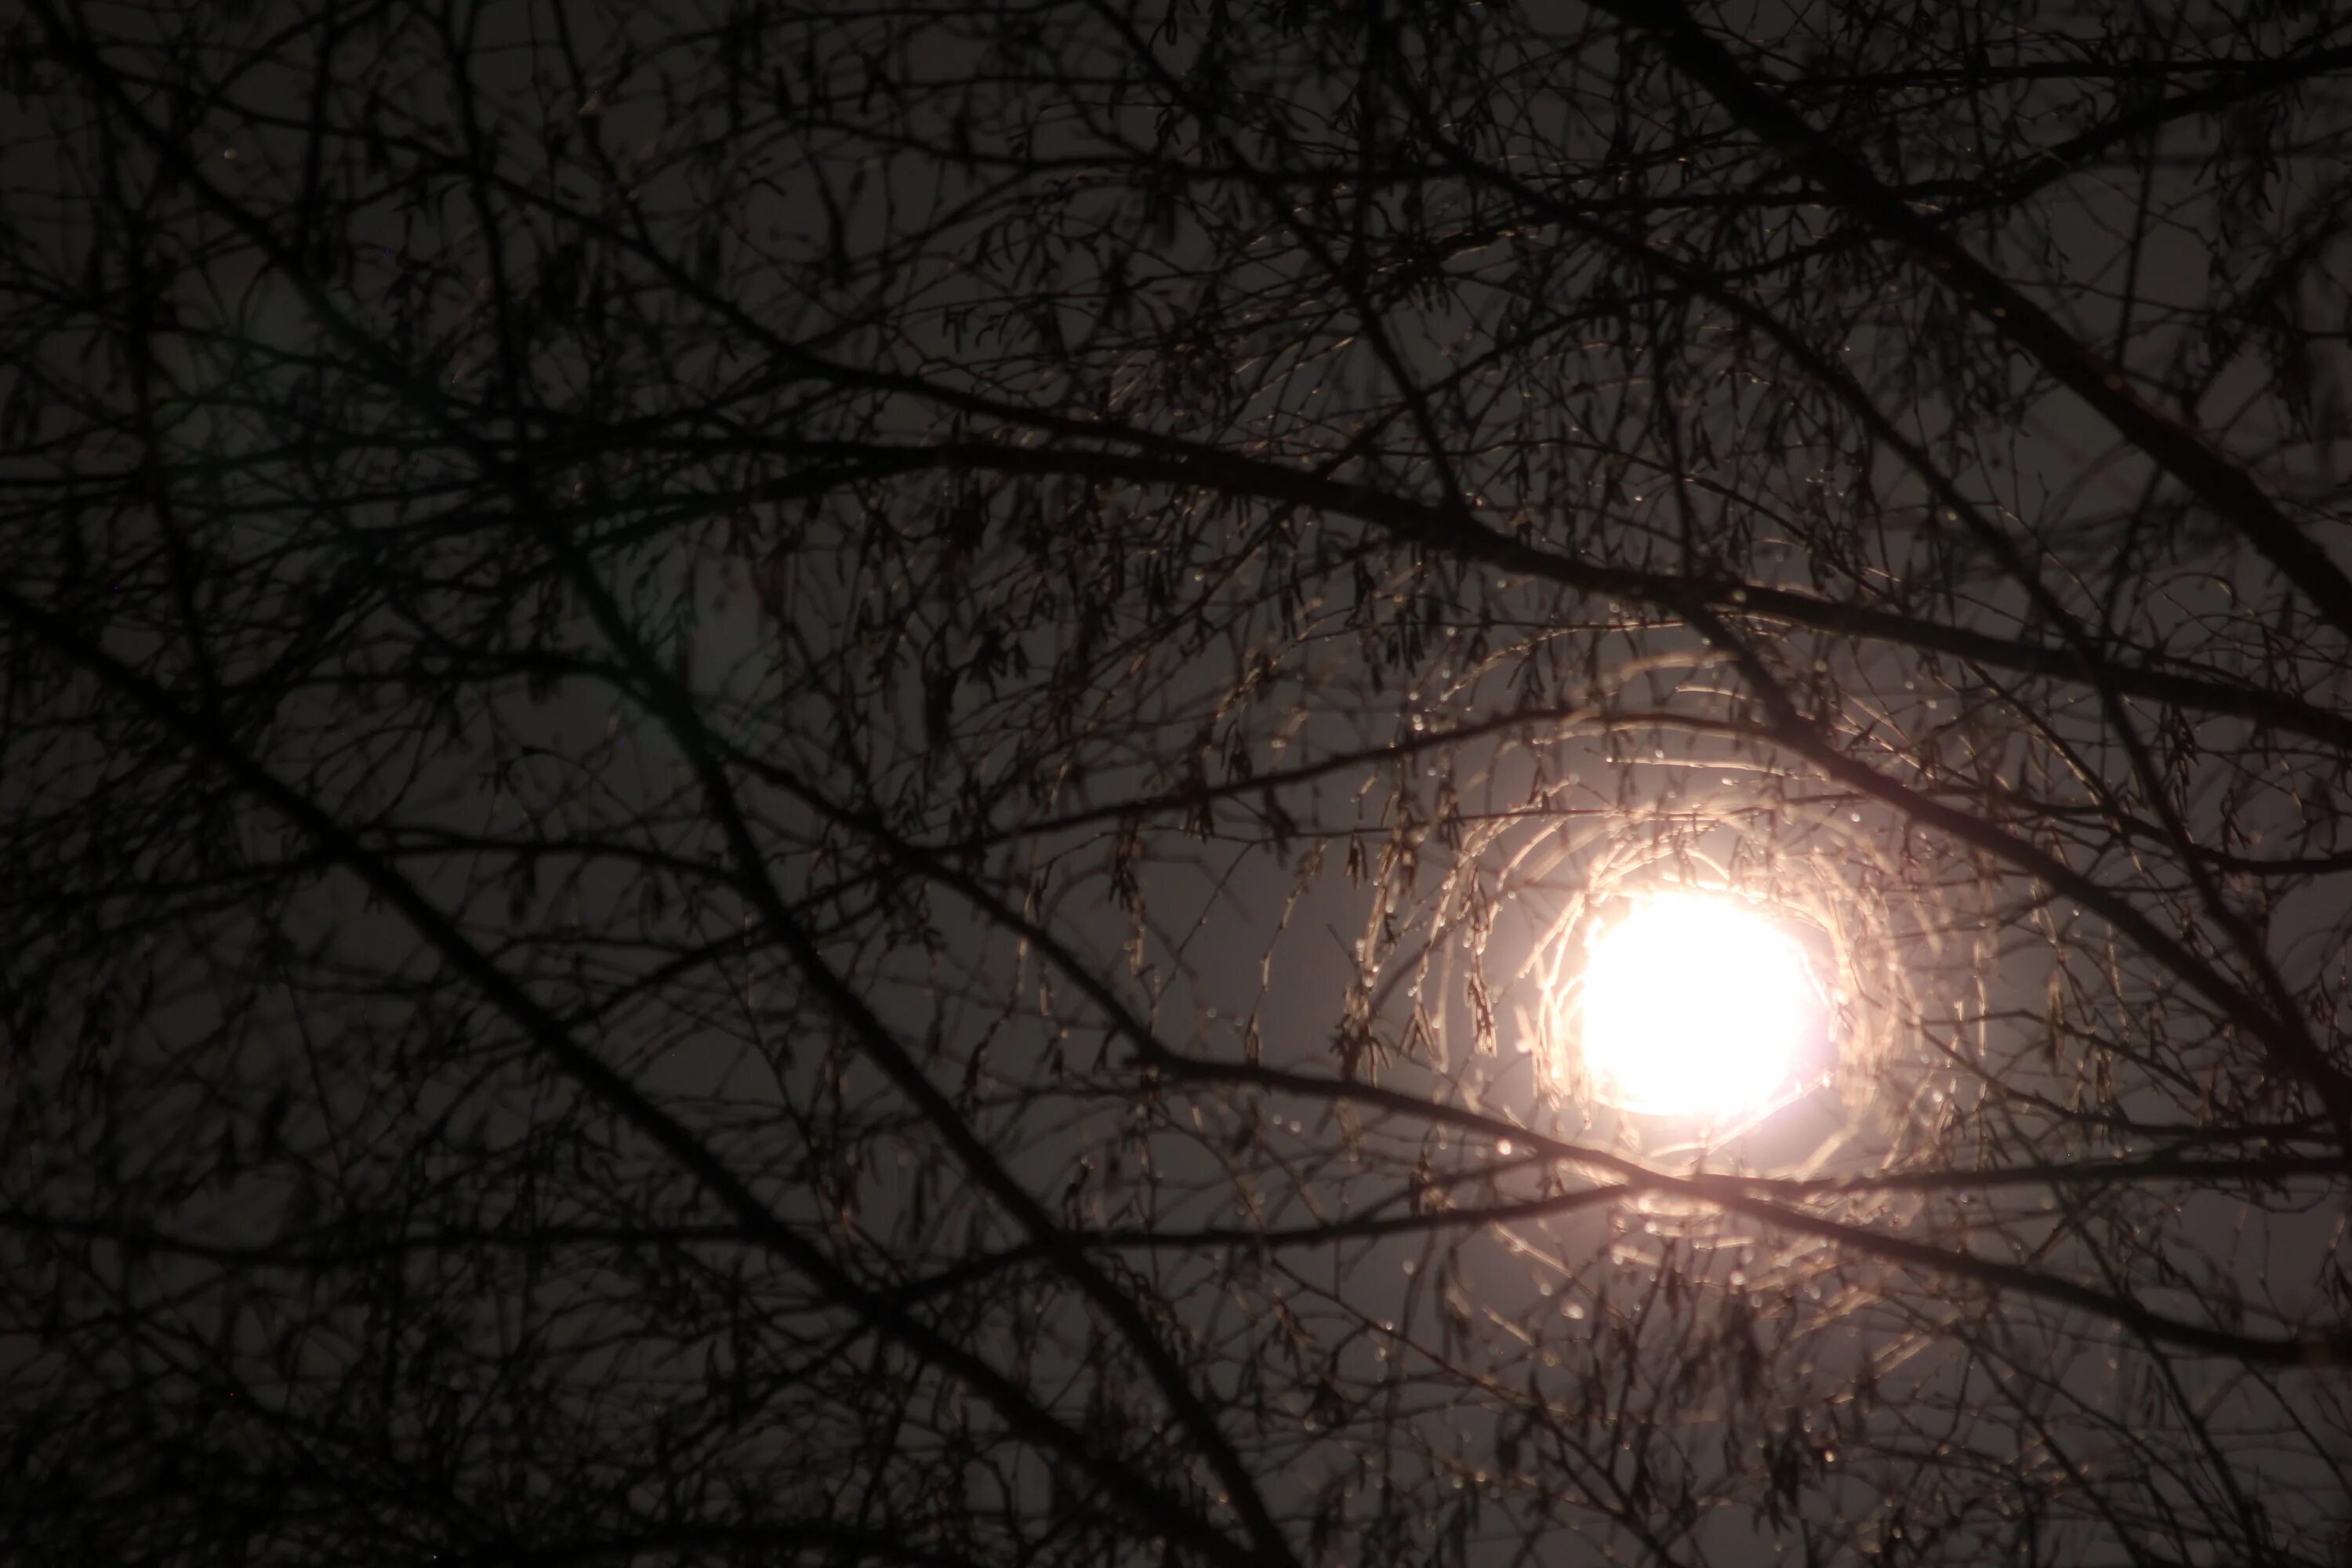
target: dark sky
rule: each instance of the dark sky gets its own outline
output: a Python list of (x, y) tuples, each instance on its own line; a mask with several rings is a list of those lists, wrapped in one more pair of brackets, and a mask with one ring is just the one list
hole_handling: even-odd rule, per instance
[[(0, 542), (8, 551), (0, 798), (8, 1103), (0, 1176), (6, 1551), (25, 1562), (2336, 1562), (2347, 1542), (2341, 830), (2347, 750), (2340, 521), (2341, 41), (2324, 17), (1961, 9), (1501, 9), (468, 5), (70, 8), (34, 0), (0, 108)], [(1669, 884), (1731, 889), (1779, 913), (1830, 1000), (1822, 1057), (1768, 1117), (1730, 1131), (1613, 1111), (1579, 1072), (1559, 980), (1632, 896)]]

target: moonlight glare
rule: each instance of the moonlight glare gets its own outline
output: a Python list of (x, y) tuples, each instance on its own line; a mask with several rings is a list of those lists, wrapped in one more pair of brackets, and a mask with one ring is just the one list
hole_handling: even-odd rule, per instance
[(1579, 988), (1580, 1038), (1585, 1066), (1599, 1094), (1624, 1110), (1717, 1120), (1759, 1109), (1790, 1082), (1819, 1017), (1806, 957), (1797, 943), (1764, 915), (1724, 898), (1674, 893), (1646, 900), (1595, 934)]

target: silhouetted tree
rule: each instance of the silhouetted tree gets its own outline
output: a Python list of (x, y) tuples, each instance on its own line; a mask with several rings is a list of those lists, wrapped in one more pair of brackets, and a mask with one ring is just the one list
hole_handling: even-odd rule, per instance
[[(412, 0), (107, 5), (28, 0), (7, 33), (0, 162), (0, 1554), (18, 1563), (2342, 1563), (2352, 1541), (2352, 1252), (2343, 1235), (2352, 1139), (2352, 598), (2342, 501), (2352, 32), (2327, 6), (1331, 3)], [(1829, 1052), (1769, 1115), (1712, 1129), (1609, 1110), (1576, 1048), (1576, 976), (1589, 932), (1661, 883), (1729, 888), (1774, 906), (1817, 966)]]

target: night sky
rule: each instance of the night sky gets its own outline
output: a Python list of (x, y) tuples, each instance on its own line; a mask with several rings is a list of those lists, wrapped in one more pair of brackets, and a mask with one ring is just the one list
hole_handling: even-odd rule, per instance
[(2346, 542), (2352, 31), (2322, 7), (1602, 4), (268, 0), (197, 5), (29, 1), (0, 28), (0, 1563), (76, 1564), (2313, 1564), (2352, 1562), (2352, 546)]

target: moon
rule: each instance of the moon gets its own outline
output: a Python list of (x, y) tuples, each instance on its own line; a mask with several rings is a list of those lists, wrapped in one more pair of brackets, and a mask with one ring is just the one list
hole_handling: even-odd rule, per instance
[(1792, 1082), (1822, 1021), (1809, 960), (1796, 941), (1766, 915), (1731, 898), (1673, 892), (1644, 899), (1593, 935), (1578, 990), (1579, 1037), (1585, 1068), (1599, 1096), (1623, 1110), (1717, 1121), (1764, 1108)]

